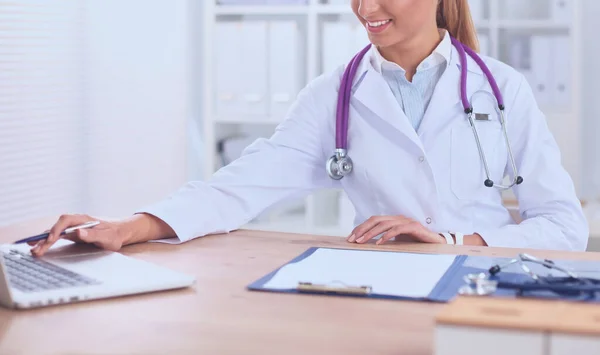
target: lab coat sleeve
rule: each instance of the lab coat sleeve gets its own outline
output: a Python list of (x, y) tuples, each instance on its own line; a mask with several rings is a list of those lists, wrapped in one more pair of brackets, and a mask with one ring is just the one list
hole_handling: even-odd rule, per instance
[(322, 142), (328, 117), (327, 110), (324, 105), (319, 106), (318, 95), (313, 88), (314, 82), (303, 89), (284, 120), (269, 139), (259, 139), (244, 150), (241, 157), (216, 172), (208, 182), (195, 181), (187, 183), (179, 190), (163, 201), (138, 211), (156, 216), (168, 224), (175, 232), (180, 242), (211, 234), (228, 232), (238, 228), (278, 202), (304, 196), (314, 189), (329, 187), (333, 184), (326, 174), (324, 150)]
[[(553, 136), (549, 130), (544, 116), (537, 106), (532, 90), (526, 80), (520, 75), (520, 83), (515, 96), (510, 102), (511, 111), (506, 115), (509, 137), (519, 173), (525, 181), (514, 190), (518, 200), (522, 222), (517, 225), (508, 225), (498, 229), (477, 231), (489, 246), (534, 248), (541, 249), (576, 250), (582, 251), (586, 249), (589, 235), (589, 228), (571, 178), (561, 163), (561, 154)], [(512, 169), (509, 164), (507, 171), (512, 180)]]

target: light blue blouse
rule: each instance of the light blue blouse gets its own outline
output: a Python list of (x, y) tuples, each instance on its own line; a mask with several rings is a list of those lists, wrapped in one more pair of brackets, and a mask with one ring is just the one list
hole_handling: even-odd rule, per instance
[(436, 85), (450, 62), (451, 42), (448, 32), (446, 30), (443, 39), (430, 56), (425, 59), (418, 67), (411, 83), (406, 78), (406, 71), (397, 64), (386, 60), (375, 47), (371, 59), (376, 71), (380, 73), (388, 84), (393, 94), (415, 130), (416, 131), (419, 127), (429, 103), (433, 95)]

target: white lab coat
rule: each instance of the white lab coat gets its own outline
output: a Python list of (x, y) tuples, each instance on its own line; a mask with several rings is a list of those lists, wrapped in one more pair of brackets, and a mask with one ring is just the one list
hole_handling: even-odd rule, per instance
[[(489, 246), (574, 250), (585, 250), (588, 237), (588, 226), (571, 179), (562, 166), (559, 150), (536, 103), (530, 87), (521, 74), (496, 60), (484, 57), (504, 96), (508, 132), (519, 173), (525, 181), (515, 189), (523, 222), (517, 225), (503, 205), (500, 191), (484, 186), (485, 176), (473, 135), (460, 102), (460, 71), (457, 50), (452, 48), (451, 60), (439, 82), (418, 131), (414, 130), (381, 75), (376, 72), (367, 56), (363, 60), (353, 83), (348, 136), (349, 154), (354, 163), (354, 172), (340, 181), (329, 179), (324, 164), (335, 148), (335, 113), (338, 90), (344, 68), (317, 78), (300, 93), (297, 100), (271, 138), (258, 140), (246, 149), (242, 157), (218, 171), (209, 182), (191, 182), (164, 201), (139, 211), (155, 215), (171, 226), (181, 241), (236, 229), (254, 218), (267, 208), (285, 199), (298, 198), (320, 188), (343, 188), (356, 208), (357, 224), (374, 215), (402, 215), (415, 219), (434, 232), (480, 233)], [(492, 114), (490, 121), (476, 122), (494, 182), (500, 181), (505, 174), (512, 174), (498, 115)], [(480, 90), (491, 93), (490, 86), (476, 63), (468, 58), (468, 97)], [(495, 102), (486, 94), (477, 94), (473, 102), (475, 112), (493, 114)]]

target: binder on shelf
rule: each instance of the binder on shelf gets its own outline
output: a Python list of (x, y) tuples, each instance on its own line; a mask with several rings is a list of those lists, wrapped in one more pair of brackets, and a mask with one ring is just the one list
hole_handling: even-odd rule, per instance
[(267, 2), (267, 4), (272, 5), (276, 4), (279, 5), (306, 5), (308, 4), (308, 0), (266, 0)]
[(574, 4), (573, 5), (573, 0), (551, 0), (551, 12), (552, 20), (557, 23), (567, 24), (571, 22), (572, 20)]
[(349, 5), (351, 4), (351, 0), (328, 0), (328, 5)]
[(216, 23), (215, 40), (215, 56), (214, 61), (216, 68), (215, 82), (216, 92), (216, 115), (222, 119), (240, 121), (240, 118), (258, 116), (264, 118), (267, 114), (267, 23), (263, 21), (241, 21), (237, 22), (220, 22)]
[(479, 44), (480, 50), (480, 54), (486, 56), (491, 56), (491, 52), (489, 35), (485, 34), (480, 34), (478, 37)]
[(561, 108), (567, 108), (571, 105), (572, 89), (571, 75), (572, 71), (571, 57), (573, 52), (570, 49), (570, 38), (567, 36), (556, 36), (552, 41), (552, 53), (551, 57), (553, 62), (553, 68), (551, 78), (553, 80), (552, 87), (553, 104)]
[(222, 117), (237, 117), (244, 114), (240, 100), (241, 100), (242, 91), (238, 84), (241, 66), (239, 60), (241, 55), (240, 32), (242, 24), (237, 22), (220, 22), (216, 24), (215, 37), (215, 48), (214, 52), (215, 74), (214, 78), (216, 91), (215, 96), (216, 103), (215, 107), (217, 116)]
[(322, 50), (323, 72), (330, 72), (336, 69), (340, 66), (348, 63), (354, 54), (352, 52), (355, 47), (355, 37), (352, 26), (348, 23), (340, 22), (325, 22), (323, 25)]
[(274, 21), (269, 23), (269, 91), (270, 103), (269, 114), (275, 122), (282, 120), (296, 97), (300, 87), (300, 82), (299, 67), (301, 63), (300, 58), (301, 56), (298, 25), (296, 21)]
[(218, 0), (217, 3), (219, 5), (275, 5), (307, 5), (309, 0)]
[(536, 82), (532, 67), (532, 48), (531, 44), (532, 42), (531, 35), (520, 35), (514, 34), (509, 37), (506, 48), (507, 52), (506, 55), (508, 59), (507, 62), (516, 70), (523, 74), (527, 82), (535, 92), (534, 86)]
[(265, 117), (267, 114), (267, 79), (268, 75), (267, 70), (267, 21), (244, 21), (239, 37), (241, 41), (240, 46), (242, 51), (241, 56), (237, 58), (237, 66), (242, 70), (239, 72), (238, 83), (242, 89), (241, 98), (241, 107), (244, 113), (249, 116), (256, 116)]
[(532, 0), (501, 0), (502, 3), (500, 7), (500, 19), (511, 19), (515, 20), (522, 19), (548, 19), (548, 1)]
[(553, 90), (551, 80), (556, 73), (552, 70), (552, 57), (553, 53), (552, 46), (552, 37), (535, 35), (531, 37), (531, 66), (530, 83), (537, 101), (540, 106), (546, 106), (551, 104), (553, 99)]
[(471, 15), (473, 19), (476, 24), (483, 20), (484, 20), (484, 7), (483, 0), (468, 0)]
[(508, 61), (511, 66), (522, 73), (530, 76), (532, 75), (531, 54), (531, 35), (516, 35), (511, 35), (510, 39), (507, 44), (508, 56)]

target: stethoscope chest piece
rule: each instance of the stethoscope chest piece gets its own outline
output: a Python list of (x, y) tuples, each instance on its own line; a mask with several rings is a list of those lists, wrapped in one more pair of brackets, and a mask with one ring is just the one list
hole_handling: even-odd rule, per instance
[(326, 167), (327, 172), (330, 177), (335, 180), (341, 180), (345, 176), (351, 173), (353, 169), (353, 163), (349, 156), (348, 158), (347, 151), (344, 149), (336, 149), (335, 154), (333, 155), (327, 160)]

